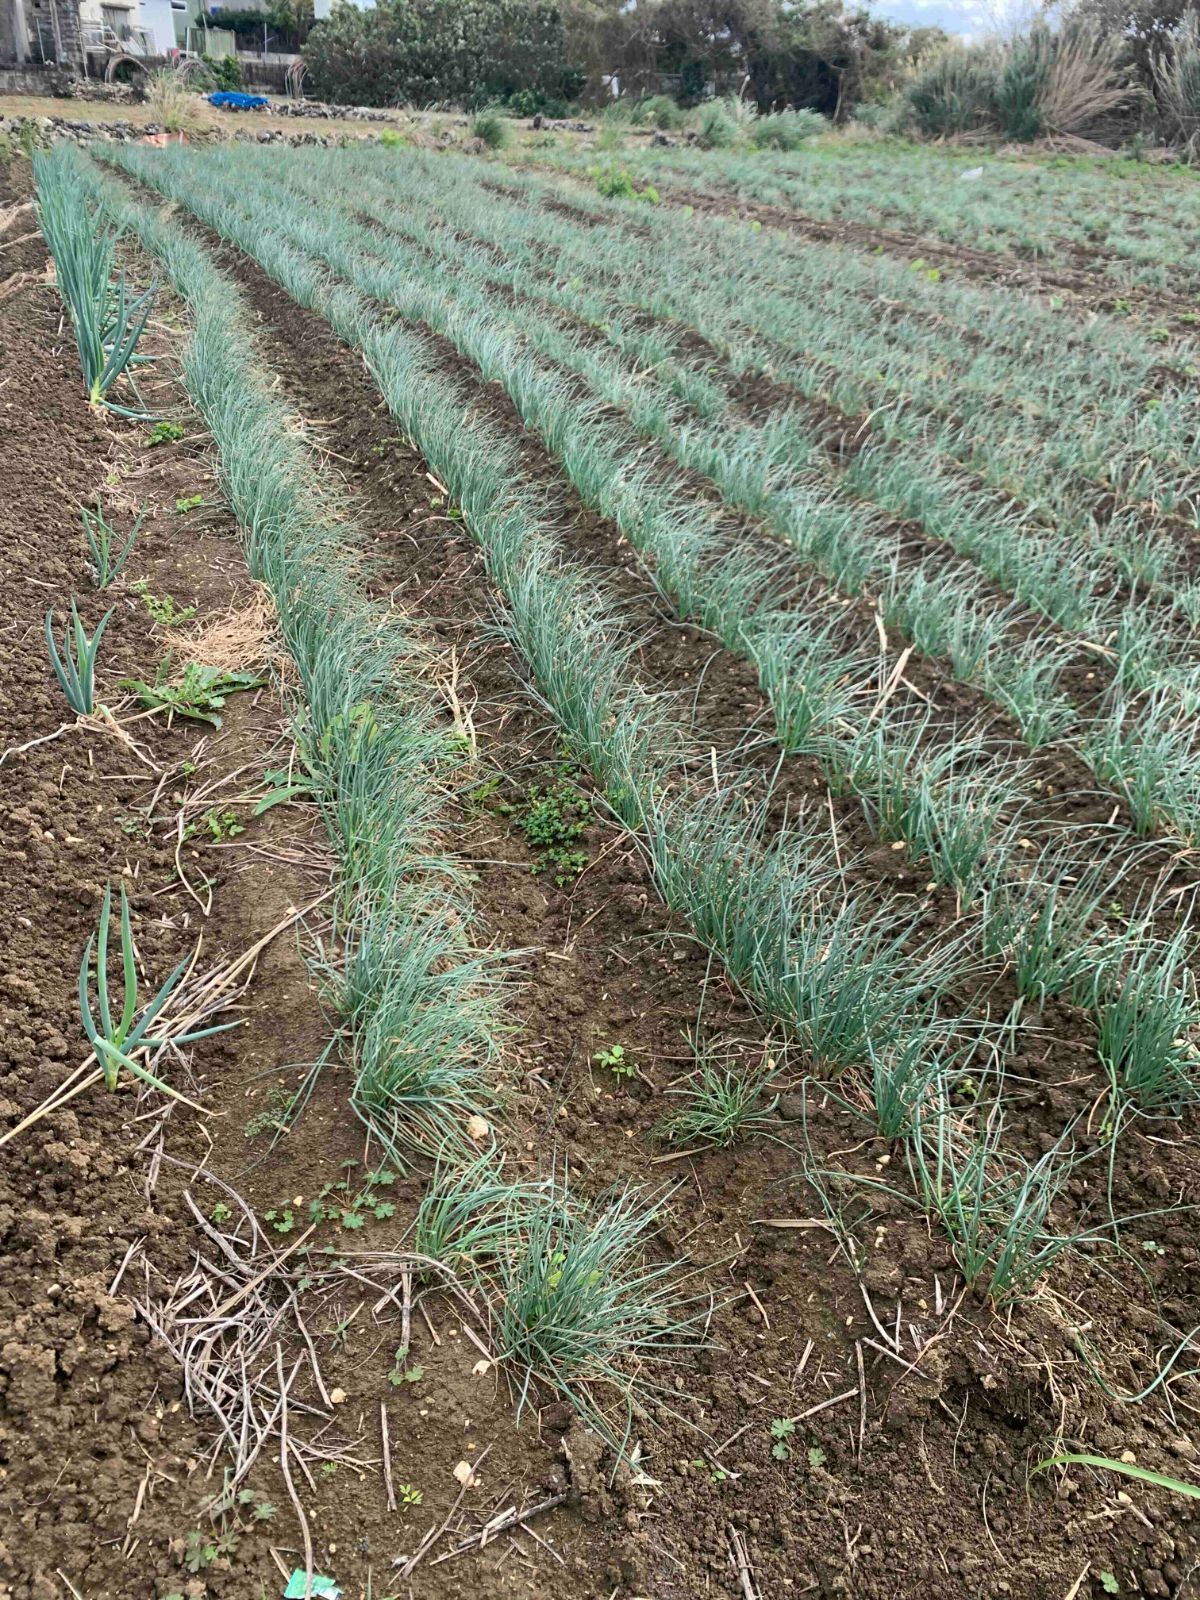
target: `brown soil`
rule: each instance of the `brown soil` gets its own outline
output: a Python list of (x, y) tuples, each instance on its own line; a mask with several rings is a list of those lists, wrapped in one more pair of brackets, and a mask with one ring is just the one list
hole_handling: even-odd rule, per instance
[[(1107, 1252), (1083, 1253), (1054, 1276), (1055, 1291), (1003, 1318), (961, 1291), (945, 1242), (902, 1200), (856, 1187), (861, 1279), (823, 1226), (820, 1197), (800, 1173), (807, 1141), (815, 1164), (886, 1179), (891, 1152), (831, 1097), (800, 1104), (797, 1060), (776, 1119), (747, 1145), (654, 1163), (664, 1152), (649, 1134), (688, 1063), (682, 1035), (698, 1018), (743, 1066), (778, 1048), (657, 902), (632, 841), (597, 818), (584, 836), (590, 865), (570, 887), (531, 874), (528, 846), (504, 814), (482, 805), (448, 823), (451, 841), (475, 861), (474, 898), (497, 945), (524, 951), (509, 980), (513, 1037), (504, 1062), (514, 1166), (544, 1171), (553, 1149), (587, 1190), (624, 1178), (677, 1181), (661, 1248), (695, 1265), (714, 1300), (710, 1346), (670, 1368), (638, 1474), (620, 1468), (559, 1404), (544, 1403), (517, 1422), (505, 1383), (472, 1372), (478, 1356), (450, 1302), (430, 1298), (413, 1322), (418, 1384), (389, 1385), (397, 1328), (393, 1306), (377, 1321), (345, 1291), (304, 1302), (326, 1381), (349, 1396), (338, 1420), (364, 1464), (301, 1486), (321, 1567), (350, 1594), (624, 1596), (847, 1594), (866, 1597), (1099, 1595), (1105, 1569), (1130, 1593), (1187, 1596), (1200, 1545), (1185, 1503), (1085, 1472), (1028, 1474), (1057, 1441), (1191, 1473), (1195, 1381), (1181, 1378), (1141, 1407), (1110, 1405), (1088, 1375), (1072, 1328), (1086, 1319), (1110, 1384), (1138, 1388), (1196, 1318), (1198, 1250), (1185, 1212), (1134, 1225), (1156, 1248), (1138, 1268)], [(297, 1129), (267, 1152), (243, 1127), (274, 1086), (292, 1086), (329, 1033), (306, 968), (288, 937), (270, 945), (245, 999), (250, 1027), (196, 1050), (192, 1071), (213, 1116), (169, 1115), (163, 1145), (186, 1170), (139, 1150), (162, 1102), (95, 1090), (5, 1149), (0, 1203), (7, 1285), (0, 1293), (0, 1577), (15, 1598), (84, 1595), (280, 1593), (274, 1546), (290, 1571), (300, 1543), (277, 1470), (265, 1461), (250, 1482), (280, 1510), (195, 1580), (180, 1568), (179, 1539), (203, 1521), (204, 1469), (222, 1455), (208, 1418), (189, 1419), (177, 1370), (135, 1308), (189, 1267), (203, 1239), (182, 1198), (188, 1184), (209, 1216), (215, 1195), (194, 1164), (231, 1183), (259, 1213), (313, 1192), (364, 1150), (343, 1067), (327, 1068)], [(200, 911), (173, 878), (176, 772), (199, 738), (156, 720), (135, 725), (139, 746), (173, 772), (164, 791), (105, 736), (72, 732), (0, 767), (10, 948), (3, 979), (12, 1017), (0, 1073), (9, 1121), (31, 1108), (83, 1055), (72, 987), (104, 879), (130, 868), (142, 959), (161, 975), (196, 936)], [(75, 508), (121, 467), (154, 510), (131, 570), (207, 614), (250, 595), (228, 518), (211, 510), (184, 546), (172, 505), (205, 481), (195, 418), (182, 445), (147, 453), (141, 429), (88, 414), (53, 290), (30, 286), (3, 305), (2, 448), (17, 468), (3, 506), (6, 744), (51, 734), (64, 718), (37, 634), (41, 607), (80, 594), (90, 624), (102, 609), (86, 586)], [(341, 476), (376, 563), (371, 585), (424, 625), (477, 737), (481, 770), (513, 804), (556, 769), (558, 747), (494, 621), (498, 604), (476, 549), (391, 421), (357, 359), (242, 261), (236, 272), (262, 322), (262, 353)], [(252, 822), (232, 847), (200, 846), (188, 876), (220, 875), (205, 929), (206, 958), (237, 953), (324, 886), (329, 870), (309, 808), (289, 805)], [(1029, 1076), (1016, 1132), (1043, 1147), (1101, 1087), (1077, 1015), (1053, 1006), (1028, 1029), (1014, 1069)], [(392, 1562), (449, 1514), (459, 1491), (452, 1467), (492, 1448), (465, 1508), (467, 1530), (496, 1509), (567, 1495), (525, 1532), (397, 1581)], [(1200, 1201), (1191, 1146), (1156, 1132), (1122, 1139), (1114, 1188), (1118, 1213)], [(277, 698), (238, 696), (192, 784), (281, 763), (264, 755), (283, 731)], [(126, 586), (106, 640), (102, 689), (152, 669), (164, 647)], [(642, 582), (618, 548), (562, 497), (563, 534), (633, 601)], [(677, 629), (677, 655), (650, 639), (646, 671), (683, 692), (712, 644)], [(395, 1481), (420, 1488), (423, 1505), (389, 1513), (379, 1467), (379, 1401), (387, 1404)], [(416, 1173), (396, 1183), (394, 1220), (370, 1226), (369, 1247), (394, 1245), (421, 1189)], [(617, 1088), (592, 1057), (619, 1041), (640, 1068), (636, 1081)], [(1104, 1185), (1090, 1167), (1073, 1179), (1064, 1224)], [(165, 818), (143, 839), (120, 823), (150, 801)], [(776, 1417), (800, 1417), (779, 1459), (768, 1426)], [(330, 1223), (325, 1236), (343, 1255), (358, 1243)], [(39, 272), (45, 255), (35, 240), (18, 263)], [(751, 693), (732, 675), (723, 693)]]

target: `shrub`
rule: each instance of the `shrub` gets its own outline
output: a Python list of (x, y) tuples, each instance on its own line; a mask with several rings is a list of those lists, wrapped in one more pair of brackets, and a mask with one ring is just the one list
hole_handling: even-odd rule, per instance
[(599, 113), (599, 120), (602, 124), (629, 127), (635, 119), (635, 110), (634, 103), (628, 100), (616, 99), (606, 104)]
[(152, 74), (146, 93), (146, 104), (153, 119), (167, 132), (194, 132), (205, 125), (206, 120), (202, 101), (174, 71), (166, 70)]
[(217, 90), (236, 91), (243, 87), (243, 78), (241, 66), (236, 56), (215, 57), (204, 55), (202, 59)]
[(697, 142), (705, 149), (730, 149), (738, 142), (740, 130), (738, 125), (730, 115), (722, 102), (710, 102), (701, 108), (696, 123)]
[(662, 131), (673, 131), (681, 128), (685, 119), (684, 112), (674, 99), (664, 93), (647, 97), (640, 102), (635, 109), (634, 120), (638, 125), (654, 127)]
[(921, 134), (935, 138), (968, 131), (985, 126), (993, 120), (997, 88), (997, 74), (994, 60), (983, 52), (953, 45), (918, 63), (916, 75), (908, 90), (907, 99), (913, 121)]
[(853, 122), (866, 129), (883, 132), (888, 130), (895, 116), (894, 107), (880, 102), (864, 102), (855, 108)]
[(489, 149), (496, 150), (504, 148), (509, 143), (510, 131), (509, 126), (497, 112), (490, 110), (477, 113), (471, 121), (470, 130), (473, 137), (479, 140)]
[(512, 115), (523, 118), (531, 117), (538, 114), (554, 119), (560, 119), (569, 115), (570, 108), (567, 102), (561, 98), (550, 95), (540, 90), (522, 88), (508, 96), (506, 108)]
[(1069, 132), (1095, 119), (1141, 93), (1130, 87), (1123, 64), (1124, 44), (1119, 36), (1107, 34), (1095, 24), (1079, 18), (1068, 21), (1053, 39), (1050, 67), (1045, 80), (1040, 106), (1043, 126), (1050, 131)]
[(208, 27), (232, 31), (252, 49), (261, 49), (264, 26), (268, 27), (272, 36), (272, 50), (298, 51), (313, 22), (312, 0), (274, 0), (264, 8), (249, 9), (238, 6), (218, 6), (211, 9), (207, 21)]
[(1189, 159), (1200, 159), (1200, 11), (1193, 10), (1185, 14), (1169, 44), (1151, 58), (1155, 95), (1170, 137), (1182, 145)]
[(751, 142), (758, 148), (770, 148), (787, 151), (799, 148), (804, 142), (829, 128), (826, 119), (817, 112), (807, 109), (793, 110), (789, 109), (758, 117), (753, 123), (750, 133)]
[(606, 198), (642, 200), (652, 203), (658, 203), (659, 194), (653, 186), (648, 184), (639, 191), (627, 169), (613, 161), (603, 166), (592, 169), (591, 173), (598, 192)]
[(404, 0), (382, 0), (370, 10), (336, 0), (331, 15), (312, 28), (303, 51), (314, 95), (335, 102), (376, 106), (458, 104), (474, 109), (506, 103), (511, 95), (525, 91), (548, 98), (546, 104), (568, 102), (578, 95), (584, 76), (569, 65), (562, 14), (555, 0)]
[(1003, 44), (991, 43), (973, 47), (951, 46), (920, 64), (906, 96), (912, 119), (920, 133), (934, 138), (988, 127), (1008, 138), (1026, 142), (1050, 132), (1069, 132), (1121, 104), (1132, 95), (1119, 66), (1121, 43), (1084, 20), (1069, 21), (1056, 34), (1044, 22)]
[(998, 67), (995, 91), (995, 114), (1001, 132), (1010, 139), (1027, 142), (1037, 138), (1046, 130), (1042, 110), (1053, 64), (1053, 37), (1044, 25), (1036, 25), (1027, 35), (1015, 37), (1005, 51)]

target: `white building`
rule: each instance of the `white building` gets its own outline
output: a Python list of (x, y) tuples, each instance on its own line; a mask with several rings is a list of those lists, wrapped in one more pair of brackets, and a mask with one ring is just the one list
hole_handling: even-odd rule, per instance
[(188, 27), (194, 25), (201, 10), (200, 0), (80, 0), (80, 19), (88, 48), (118, 48), (127, 55), (167, 57), (185, 48)]

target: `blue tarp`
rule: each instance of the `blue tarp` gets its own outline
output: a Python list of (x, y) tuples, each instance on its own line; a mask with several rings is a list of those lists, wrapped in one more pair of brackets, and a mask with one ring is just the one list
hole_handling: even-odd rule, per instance
[(236, 91), (216, 91), (208, 96), (209, 103), (216, 107), (223, 107), (239, 110), (250, 110), (268, 107), (268, 97)]

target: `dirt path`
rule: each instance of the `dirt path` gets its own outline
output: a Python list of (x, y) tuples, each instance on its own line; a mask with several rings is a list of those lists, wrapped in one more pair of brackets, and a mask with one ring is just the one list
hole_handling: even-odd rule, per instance
[[(0, 446), (7, 486), (0, 512), (4, 607), (0, 721), (8, 754), (0, 769), (0, 823), (8, 868), (3, 882), (5, 1022), (0, 1084), (6, 1126), (32, 1110), (87, 1053), (76, 996), (79, 962), (107, 883), (127, 885), (147, 995), (203, 937), (199, 970), (238, 955), (323, 888), (327, 874), (310, 812), (285, 807), (255, 822), (245, 796), (259, 788), (273, 749), (290, 749), (279, 699), (267, 687), (271, 619), (248, 577), (230, 518), (215, 497), (205, 438), (168, 373), (146, 380), (145, 396), (179, 422), (183, 439), (148, 448), (148, 428), (88, 411), (73, 346), (54, 290), (38, 282), (8, 297), (0, 311), (5, 391), (0, 397)], [(203, 1202), (213, 1141), (259, 1073), (314, 1053), (325, 1031), (307, 971), (286, 938), (263, 950), (237, 1034), (199, 1045), (185, 1090), (204, 1097), (204, 1119), (152, 1096), (95, 1087), (9, 1144), (3, 1153), (0, 1228), (5, 1256), (0, 1364), (0, 1454), (8, 1522), (0, 1562), (14, 1596), (66, 1594), (58, 1568), (92, 1596), (126, 1594), (131, 1569), (147, 1584), (179, 1572), (177, 1555), (205, 1489), (190, 1482), (204, 1437), (181, 1406), (180, 1371), (133, 1307), (187, 1267), (196, 1238), (183, 1193), (189, 1182)], [(165, 655), (203, 633), (212, 659), (263, 676), (264, 687), (229, 699), (219, 728), (189, 720), (139, 719), (123, 678), (153, 679)], [(114, 606), (99, 658), (98, 698), (116, 709), (125, 733), (76, 725), (51, 674), (40, 625), (52, 605), (60, 635), (72, 595), (89, 630)], [(125, 575), (102, 597), (90, 583), (80, 509), (99, 497), (123, 538), (142, 507), (145, 517)], [(174, 314), (164, 297), (150, 345), (169, 361)], [(13, 266), (41, 277), (47, 256), (39, 238), (21, 245)], [(182, 614), (173, 626), (152, 622), (149, 607)], [(180, 513), (176, 503), (200, 495), (204, 506)]]

